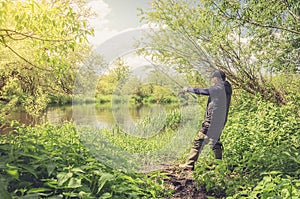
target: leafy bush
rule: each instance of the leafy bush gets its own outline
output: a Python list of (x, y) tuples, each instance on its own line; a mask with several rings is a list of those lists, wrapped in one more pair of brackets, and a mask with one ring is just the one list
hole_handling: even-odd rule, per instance
[(96, 99), (92, 97), (76, 96), (75, 95), (72, 99), (71, 103), (76, 104), (91, 104), (96, 102)]
[(110, 95), (99, 95), (98, 94), (97, 99), (96, 101), (101, 104), (111, 102), (111, 100), (112, 96)]
[(52, 126), (46, 123), (45, 125), (34, 127), (23, 127), (0, 137), (0, 194), (1, 198), (19, 198), (23, 197), (30, 198), (36, 197), (63, 198), (158, 198), (163, 197), (164, 193), (162, 183), (154, 183), (155, 174), (146, 175), (130, 173), (125, 173), (114, 170), (100, 163), (94, 158), (89, 153), (81, 143), (76, 132), (74, 124), (65, 124), (61, 126)]
[(49, 96), (49, 102), (50, 100), (49, 104), (57, 104), (61, 105), (70, 104), (72, 103), (72, 97), (67, 95), (58, 94), (56, 95)]
[(279, 172), (269, 172), (267, 173), (262, 173), (263, 178), (262, 179), (249, 193), (249, 198), (256, 198), (258, 197), (263, 199), (272, 198), (300, 198), (300, 180), (289, 176), (284, 176)]
[(143, 102), (146, 103), (154, 104), (158, 102), (159, 100), (156, 98), (158, 97), (152, 96), (149, 97), (144, 99)]
[(164, 96), (162, 100), (162, 103), (175, 103), (179, 101), (177, 97), (173, 96)]

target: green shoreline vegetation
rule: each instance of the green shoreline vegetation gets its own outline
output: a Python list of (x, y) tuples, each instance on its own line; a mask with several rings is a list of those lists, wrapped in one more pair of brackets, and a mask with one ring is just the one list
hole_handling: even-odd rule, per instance
[[(84, 104), (97, 103), (101, 104), (110, 103), (122, 103), (126, 102), (127, 104), (128, 99), (127, 97), (121, 96), (120, 97), (111, 95), (98, 95), (95, 97), (75, 97), (64, 95), (60, 95), (56, 96), (51, 96), (49, 99), (49, 106), (61, 105), (80, 104), (86, 103)], [(165, 96), (158, 98), (154, 96), (141, 97), (136, 95), (134, 95), (129, 97), (129, 101), (128, 103), (135, 105), (148, 104), (178, 104), (179, 102), (179, 98), (173, 95)]]
[[(147, 34), (147, 39), (136, 43), (137, 55), (149, 58), (151, 62), (160, 64), (165, 67), (156, 67), (144, 66), (143, 78), (134, 75), (124, 57), (116, 57), (113, 63), (106, 63), (102, 55), (95, 53), (87, 38), (94, 36), (94, 28), (90, 26), (89, 20), (96, 15), (87, 5), (85, 0), (67, 0), (19, 1), (1, 0), (0, 5), (0, 188), (0, 199), (47, 198), (51, 199), (64, 198), (70, 199), (107, 198), (121, 199), (128, 198), (172, 198), (172, 190), (168, 190), (163, 182), (168, 176), (159, 170), (147, 173), (123, 170), (98, 160), (110, 160), (114, 155), (105, 147), (112, 142), (124, 154), (128, 153), (146, 154), (157, 151), (169, 143), (176, 149), (179, 145), (172, 145), (171, 138), (186, 142), (175, 134), (183, 126), (187, 126), (182, 137), (193, 139), (192, 130), (197, 130), (201, 124), (203, 117), (187, 113), (187, 123), (192, 116), (197, 122), (182, 126), (185, 112), (182, 108), (187, 103), (196, 103), (192, 108), (203, 111), (207, 97), (199, 97), (194, 100), (188, 95), (177, 95), (183, 86), (198, 87), (207, 87), (206, 76), (216, 69), (223, 70), (234, 88), (228, 120), (221, 138), (224, 145), (223, 160), (215, 160), (211, 150), (206, 146), (193, 171), (193, 179), (209, 198), (246, 199), (296, 199), (300, 198), (300, 61), (300, 0), (277, 1), (261, 0), (230, 1), (224, 0), (151, 0), (151, 10), (141, 10), (140, 21), (163, 27), (154, 34)], [(173, 107), (164, 114), (157, 117), (146, 117), (139, 121), (135, 137), (117, 126), (105, 129), (99, 133), (96, 129), (88, 130), (88, 135), (72, 122), (53, 125), (48, 123), (32, 126), (26, 126), (8, 119), (9, 114), (21, 109), (34, 118), (39, 117), (48, 106), (58, 106), (71, 103), (78, 104), (115, 105), (115, 109), (121, 112), (123, 104), (131, 106), (160, 104)], [(119, 158), (120, 166), (127, 166), (132, 160), (125, 155)], [(177, 158), (176, 164), (181, 162), (188, 153), (189, 147), (186, 152)], [(161, 159), (173, 156), (176, 151), (171, 154), (165, 153)], [(8, 124), (9, 132), (1, 132)], [(152, 128), (160, 130), (152, 135)], [(145, 41), (147, 48), (140, 48)], [(90, 149), (87, 145), (92, 145), (95, 150)], [(183, 81), (181, 77), (185, 77), (187, 82)]]
[[(225, 145), (224, 157), (222, 161), (213, 159), (213, 154), (208, 151), (207, 155), (200, 158), (194, 173), (195, 180), (210, 193), (216, 196), (225, 195), (229, 198), (246, 198), (259, 196), (280, 196), (280, 198), (299, 197), (300, 185), (299, 174), (300, 157), (299, 150), (300, 146), (299, 111), (299, 101), (292, 101), (282, 107), (266, 101), (257, 96), (254, 97), (241, 91), (235, 92), (229, 119), (221, 138)], [(10, 194), (15, 198), (23, 196), (33, 197), (35, 196), (51, 198), (107, 198), (164, 198), (171, 192), (165, 189), (162, 181), (165, 176), (158, 172), (153, 172), (146, 175), (137, 173), (127, 173), (119, 172), (97, 161), (89, 151), (82, 145), (75, 127), (71, 122), (56, 126), (45, 124), (34, 127), (18, 127), (6, 135), (2, 135), (0, 148), (1, 158), (1, 179), (2, 194)], [(156, 150), (163, 147), (153, 138), (138, 141), (115, 128), (106, 132), (109, 140), (125, 150), (141, 153), (145, 150)], [(158, 135), (161, 143), (168, 142), (169, 138), (168, 133), (172, 137), (180, 122), (180, 112), (172, 111), (167, 114), (168, 121)]]

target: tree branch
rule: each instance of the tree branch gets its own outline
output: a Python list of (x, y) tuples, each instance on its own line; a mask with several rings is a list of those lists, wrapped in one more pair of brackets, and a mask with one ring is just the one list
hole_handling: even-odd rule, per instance
[(51, 72), (53, 71), (45, 68), (43, 68), (39, 67), (29, 61), (21, 55), (18, 53), (12, 48), (5, 43), (4, 38), (3, 41), (3, 45), (9, 49), (17, 56), (30, 65), (38, 69), (43, 70), (50, 72)]
[(254, 22), (249, 20), (245, 20), (245, 22), (246, 22), (253, 25), (266, 28), (276, 29), (286, 31), (291, 33), (298, 34), (300, 35), (300, 32), (295, 30), (289, 29), (283, 27), (271, 25), (258, 23), (259, 22)]
[(298, 16), (293, 12), (292, 11), (290, 8), (289, 4), (287, 0), (280, 0), (280, 2), (281, 2), (286, 6), (287, 10), (291, 15), (294, 19), (300, 21), (300, 17)]
[[(296, 30), (289, 29), (284, 27), (271, 25), (258, 23), (259, 22), (254, 22), (246, 19), (246, 21), (245, 19), (244, 22), (257, 26), (267, 28), (276, 29), (286, 31), (291, 33), (298, 34), (300, 35), (300, 32)], [(235, 20), (235, 18), (234, 18), (230, 16), (223, 10), (214, 2), (213, 3), (217, 8), (222, 13), (224, 17), (230, 20)], [(300, 20), (300, 18), (293, 13), (288, 12), (294, 17), (297, 17), (298, 20)], [(236, 20), (241, 21), (243, 21), (241, 18), (237, 18)], [(287, 6), (287, 8), (289, 12), (289, 8)]]
[[(16, 40), (20, 40), (28, 38), (39, 40), (41, 41), (56, 42), (70, 41), (73, 39), (46, 39), (40, 38), (36, 36), (30, 35), (25, 33), (14, 31), (16, 30), (4, 29), (0, 29), (0, 31), (2, 31), (6, 32), (6, 35), (0, 35), (3, 36), (9, 36), (11, 39)], [(20, 35), (25, 37), (21, 39), (18, 39), (11, 37), (14, 35)]]

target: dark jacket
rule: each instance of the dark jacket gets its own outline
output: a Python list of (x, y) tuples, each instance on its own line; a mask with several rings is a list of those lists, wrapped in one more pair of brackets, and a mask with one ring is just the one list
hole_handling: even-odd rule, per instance
[(201, 95), (207, 95), (209, 96), (206, 109), (206, 117), (208, 114), (209, 110), (213, 109), (213, 114), (223, 115), (225, 117), (223, 121), (224, 121), (224, 125), (225, 125), (227, 121), (229, 108), (231, 100), (232, 90), (231, 84), (227, 81), (222, 81), (208, 88), (190, 88), (186, 91)]

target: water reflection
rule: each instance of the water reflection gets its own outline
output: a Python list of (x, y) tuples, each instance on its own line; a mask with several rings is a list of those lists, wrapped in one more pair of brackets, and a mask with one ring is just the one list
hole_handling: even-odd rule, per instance
[[(47, 108), (42, 117), (35, 118), (31, 116), (27, 113), (23, 111), (16, 111), (10, 115), (9, 120), (16, 120), (22, 124), (29, 125), (41, 124), (45, 122), (48, 122), (52, 124), (60, 124), (67, 121), (75, 121), (82, 124), (95, 124), (99, 125), (103, 127), (109, 127), (115, 125), (116, 123), (125, 125), (137, 122), (143, 118), (148, 116), (150, 117), (160, 112), (169, 110), (175, 108), (174, 105), (166, 105), (164, 106), (155, 104), (147, 106), (145, 105), (131, 105), (127, 107), (127, 110), (121, 110), (125, 107), (114, 107), (112, 108), (110, 103), (106, 104), (86, 104), (74, 105), (54, 106)], [(120, 122), (118, 119), (119, 116)]]
[(105, 128), (115, 126), (117, 123), (121, 128), (129, 130), (131, 128), (137, 123), (146, 117), (152, 117), (167, 111), (175, 108), (175, 105), (168, 105), (163, 106), (158, 104), (146, 106), (146, 105), (139, 106), (135, 105), (130, 105), (126, 106), (122, 105), (115, 105), (111, 108), (111, 104), (102, 105), (96, 104), (89, 104), (85, 105), (73, 106), (73, 114), (72, 118), (76, 124), (83, 125), (92, 125)]

